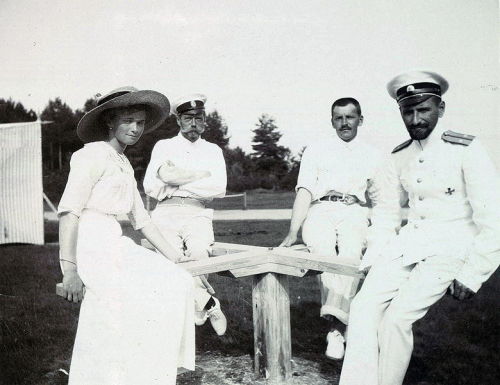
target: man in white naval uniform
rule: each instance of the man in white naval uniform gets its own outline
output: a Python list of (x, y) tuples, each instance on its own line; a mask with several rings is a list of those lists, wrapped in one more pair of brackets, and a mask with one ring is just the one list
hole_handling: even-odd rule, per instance
[[(399, 75), (388, 84), (389, 94), (398, 102), (402, 118), (411, 139), (395, 148), (383, 176), (379, 203), (374, 209), (368, 239), (368, 248), (361, 267), (372, 266), (362, 288), (353, 301), (350, 316), (350, 333), (340, 381), (340, 385), (402, 385), (413, 349), (412, 324), (426, 314), (429, 308), (441, 298), (449, 288), (457, 300), (467, 298), (477, 291), (498, 267), (500, 255), (500, 184), (497, 172), (480, 141), (472, 136), (446, 130), (437, 123), (445, 112), (445, 103), (440, 99), (448, 87), (447, 81), (437, 73), (418, 71)], [(409, 201), (408, 223), (395, 234), (395, 230), (401, 223), (400, 204)]]
[[(152, 213), (152, 219), (167, 240), (187, 257), (198, 260), (209, 257), (209, 252), (214, 241), (212, 222), (213, 216), (213, 209), (206, 208), (206, 203), (215, 198), (224, 197), (227, 183), (225, 163), (221, 148), (214, 144), (206, 141), (200, 137), (205, 128), (205, 108), (206, 96), (199, 94), (194, 94), (178, 99), (171, 108), (176, 115), (180, 131), (176, 137), (158, 141), (153, 149), (150, 162), (147, 168), (144, 180), (144, 187), (146, 194), (157, 200), (158, 204)], [(195, 279), (195, 305), (197, 325), (202, 325), (208, 317), (217, 334), (222, 335), (226, 332), (227, 321), (221, 310), (219, 301), (211, 295), (213, 290), (204, 277)]]
[[(336, 260), (355, 265), (359, 265), (368, 225), (368, 209), (365, 194), (370, 192), (370, 197), (374, 200), (373, 178), (381, 157), (377, 150), (357, 138), (358, 128), (363, 122), (360, 104), (355, 98), (340, 98), (333, 103), (331, 109), (331, 122), (335, 132), (326, 139), (307, 147), (302, 157), (289, 233), (280, 245), (287, 247), (296, 242), (299, 229), (303, 223), (302, 236), (307, 246), (315, 253), (335, 258)], [(341, 359), (344, 354), (344, 330), (347, 325), (350, 303), (359, 286), (359, 279), (343, 275), (324, 273), (318, 276), (321, 290), (321, 305), (320, 315), (331, 322), (331, 330), (327, 336), (326, 356), (333, 359)]]

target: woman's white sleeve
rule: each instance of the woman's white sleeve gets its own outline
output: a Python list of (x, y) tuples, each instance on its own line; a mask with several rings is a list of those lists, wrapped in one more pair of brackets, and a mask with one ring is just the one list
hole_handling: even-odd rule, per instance
[(84, 148), (74, 153), (71, 158), (70, 165), (70, 171), (65, 189), (60, 201), (58, 208), (58, 216), (69, 211), (79, 217), (89, 198), (93, 188), (104, 172), (104, 162)]
[(138, 230), (148, 225), (151, 221), (150, 215), (145, 208), (140, 194), (137, 188), (134, 188), (134, 200), (133, 205), (128, 217), (134, 229)]

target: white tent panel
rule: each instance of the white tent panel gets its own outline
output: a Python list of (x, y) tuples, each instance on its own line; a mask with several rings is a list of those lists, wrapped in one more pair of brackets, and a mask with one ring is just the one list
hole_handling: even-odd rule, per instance
[(21, 243), (44, 244), (43, 200), (42, 167), (41, 140), (41, 123), (37, 122), (23, 123), (0, 124), (0, 243)]

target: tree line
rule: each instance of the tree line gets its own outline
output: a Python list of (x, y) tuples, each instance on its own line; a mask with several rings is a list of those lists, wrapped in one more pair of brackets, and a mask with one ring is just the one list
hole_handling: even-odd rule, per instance
[[(296, 183), (299, 167), (299, 159), (292, 155), (290, 149), (279, 144), (282, 135), (279, 131), (274, 118), (266, 114), (260, 115), (253, 131), (252, 152), (248, 154), (240, 147), (232, 148), (229, 145), (230, 138), (228, 125), (216, 110), (207, 114), (207, 127), (202, 137), (209, 142), (215, 143), (221, 147), (226, 161), (228, 180), (228, 191), (237, 192), (259, 188), (278, 190), (292, 190)], [(41, 113), (42, 127), (42, 154), (44, 190), (50, 199), (57, 202), (62, 194), (68, 173), (71, 154), (83, 146), (76, 134), (76, 126), (81, 117), (96, 106), (96, 99), (90, 97), (81, 109), (74, 110), (59, 98), (49, 101)], [(170, 115), (159, 128), (152, 133), (144, 136), (137, 144), (126, 149), (126, 153), (136, 173), (137, 180), (142, 181), (154, 144), (159, 140), (176, 136), (179, 131), (175, 116)], [(8, 99), (0, 99), (0, 123), (27, 122), (37, 120), (38, 116), (33, 110), (27, 110), (21, 103)]]

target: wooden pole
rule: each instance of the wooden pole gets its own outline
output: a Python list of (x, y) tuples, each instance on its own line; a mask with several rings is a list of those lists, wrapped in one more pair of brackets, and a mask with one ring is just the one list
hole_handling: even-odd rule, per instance
[(244, 192), (243, 193), (243, 210), (247, 210), (247, 195), (246, 191)]
[(257, 377), (266, 378), (269, 384), (286, 384), (291, 377), (291, 342), (290, 321), (289, 288), (288, 276), (283, 274), (267, 273), (254, 276), (252, 294), (254, 333), (254, 371)]

